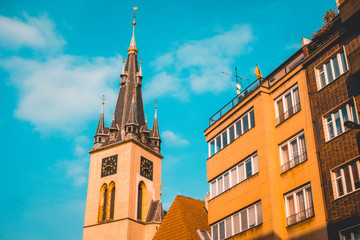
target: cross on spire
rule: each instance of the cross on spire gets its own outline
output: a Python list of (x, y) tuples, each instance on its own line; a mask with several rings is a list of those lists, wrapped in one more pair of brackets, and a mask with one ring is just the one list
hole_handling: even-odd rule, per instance
[(104, 94), (101, 96), (102, 102), (103, 105), (105, 103), (103, 102), (107, 99), (106, 98)]

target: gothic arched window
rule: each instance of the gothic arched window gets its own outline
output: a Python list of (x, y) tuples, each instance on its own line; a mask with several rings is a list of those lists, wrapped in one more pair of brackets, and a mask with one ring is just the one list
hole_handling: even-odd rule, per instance
[(100, 202), (99, 207), (98, 222), (101, 222), (106, 220), (106, 211), (107, 193), (107, 185), (105, 184), (103, 184), (100, 190)]
[(110, 183), (109, 187), (110, 203), (110, 214), (109, 219), (112, 220), (114, 219), (114, 209), (115, 205), (114, 207), (115, 201), (115, 183), (113, 182), (111, 183)]
[(143, 220), (145, 220), (145, 216), (144, 216), (146, 211), (145, 206), (146, 208), (146, 187), (144, 183), (144, 182), (141, 181), (138, 186), (138, 204), (137, 219), (145, 221)]

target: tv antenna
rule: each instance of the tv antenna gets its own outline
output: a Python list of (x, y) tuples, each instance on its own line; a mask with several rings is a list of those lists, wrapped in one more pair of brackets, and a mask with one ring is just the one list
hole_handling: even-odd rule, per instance
[(242, 87), (240, 80), (245, 80), (249, 81), (250, 80), (249, 78), (245, 78), (237, 75), (237, 67), (235, 67), (235, 75), (233, 74), (228, 73), (224, 72), (219, 72), (230, 76), (234, 76), (236, 80), (236, 90), (238, 96), (240, 93), (240, 91)]

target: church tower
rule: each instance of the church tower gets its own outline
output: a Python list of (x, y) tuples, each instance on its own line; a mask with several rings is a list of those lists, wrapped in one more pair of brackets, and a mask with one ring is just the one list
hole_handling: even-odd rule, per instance
[(123, 64), (120, 76), (120, 88), (110, 128), (104, 126), (104, 117), (103, 104), (98, 124), (94, 138), (94, 145), (90, 152), (90, 164), (83, 238), (85, 240), (97, 239), (113, 240), (117, 239), (121, 240), (128, 239), (135, 240), (152, 239), (164, 216), (160, 197), (161, 185), (161, 142), (156, 110), (155, 106), (155, 115), (152, 129), (148, 129), (147, 121), (145, 117), (141, 90), (143, 77), (141, 67), (138, 63), (138, 50), (135, 39), (135, 13), (134, 11), (133, 33), (128, 51), (127, 60)]

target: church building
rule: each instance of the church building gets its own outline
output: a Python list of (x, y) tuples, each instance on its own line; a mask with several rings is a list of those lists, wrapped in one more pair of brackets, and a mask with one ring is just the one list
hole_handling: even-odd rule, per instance
[(90, 152), (90, 164), (83, 238), (85, 240), (98, 239), (119, 240), (128, 239), (137, 240), (152, 239), (164, 216), (161, 200), (161, 162), (163, 157), (161, 153), (161, 144), (156, 109), (152, 129), (148, 128), (147, 120), (145, 117), (141, 90), (143, 77), (141, 67), (138, 62), (138, 50), (135, 39), (135, 14), (134, 12), (133, 32), (126, 60), (123, 64), (120, 76), (120, 88), (110, 128), (104, 126), (103, 106), (94, 138), (94, 145)]

